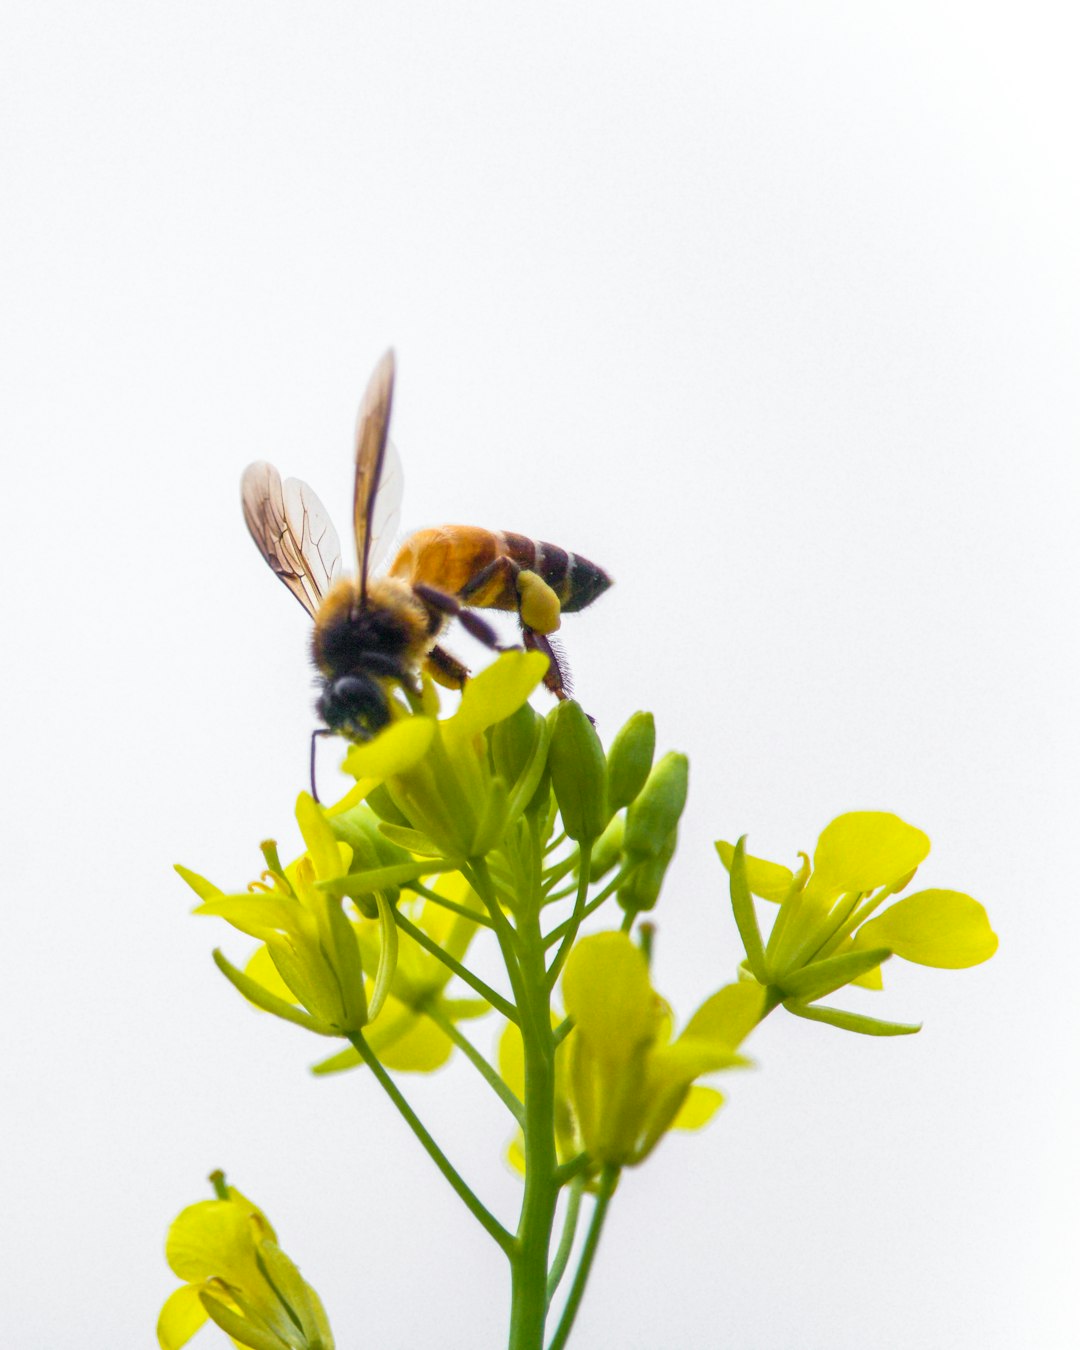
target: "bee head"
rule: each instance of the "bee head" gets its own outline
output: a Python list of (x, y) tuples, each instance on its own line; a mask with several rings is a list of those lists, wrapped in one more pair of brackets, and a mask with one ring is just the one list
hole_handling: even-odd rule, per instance
[(387, 725), (390, 719), (388, 703), (385, 692), (375, 678), (362, 674), (349, 674), (327, 682), (316, 704), (317, 712), (331, 730), (366, 739)]

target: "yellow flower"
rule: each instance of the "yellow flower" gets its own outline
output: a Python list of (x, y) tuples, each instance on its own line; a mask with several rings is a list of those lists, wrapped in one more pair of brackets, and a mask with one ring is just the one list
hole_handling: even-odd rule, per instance
[(157, 1333), (160, 1350), (179, 1350), (210, 1318), (237, 1343), (258, 1350), (333, 1350), (333, 1336), (318, 1296), (278, 1245), (273, 1228), (261, 1210), (234, 1188), (226, 1186), (220, 1174), (213, 1177), (220, 1198), (199, 1202), (184, 1209), (171, 1226), (166, 1242), (166, 1256), (171, 1269), (185, 1283), (166, 1300), (159, 1317)]
[(644, 955), (623, 933), (603, 933), (581, 939), (568, 958), (562, 984), (566, 1009), (575, 1024), (569, 1038), (571, 1099), (586, 1151), (596, 1163), (619, 1165), (640, 1163), (687, 1107), (685, 1121), (703, 1125), (720, 1103), (718, 1093), (708, 1109), (704, 1100), (689, 1102), (693, 1082), (704, 1074), (749, 1063), (736, 1050), (759, 1019), (764, 1002), (762, 990), (748, 982), (726, 986), (706, 1000), (677, 1039), (671, 1041), (671, 1018), (664, 1003), (652, 988)]
[[(886, 899), (905, 889), (931, 849), (927, 835), (888, 812), (851, 812), (836, 818), (820, 835), (812, 862), (804, 853), (799, 871), (743, 854), (742, 845), (717, 842), (718, 854), (731, 875), (732, 904), (747, 953), (745, 971), (768, 990), (769, 1007), (780, 1003), (798, 1015), (869, 1034), (892, 1035), (918, 1031), (918, 1025), (890, 1023), (811, 1004), (849, 983), (881, 989), (880, 965), (892, 955), (923, 965), (956, 969), (977, 964), (993, 956), (998, 942), (982, 906), (965, 893), (935, 889), (922, 891), (895, 902), (876, 917), (871, 917)], [(751, 895), (780, 905), (767, 944), (763, 944)]]
[(194, 912), (221, 917), (243, 932), (262, 940), (282, 984), (288, 991), (287, 999), (231, 965), (218, 951), (214, 961), (240, 992), (258, 1007), (322, 1035), (343, 1036), (363, 1028), (389, 986), (396, 943), (396, 929), (387, 899), (379, 893), (380, 922), (390, 936), (369, 1010), (356, 931), (342, 909), (343, 882), (351, 859), (351, 848), (337, 840), (320, 806), (305, 792), (298, 800), (296, 814), (308, 851), (286, 869), (263, 874), (269, 879), (240, 894), (225, 894), (203, 878), (185, 868), (176, 868), (204, 902)]

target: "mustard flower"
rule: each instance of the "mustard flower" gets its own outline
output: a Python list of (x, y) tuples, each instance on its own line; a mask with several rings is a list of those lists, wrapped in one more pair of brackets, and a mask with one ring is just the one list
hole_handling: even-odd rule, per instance
[(395, 921), (385, 892), (378, 893), (378, 912), (385, 937), (381, 964), (369, 1007), (355, 928), (342, 910), (342, 893), (353, 850), (335, 836), (322, 808), (305, 792), (298, 800), (296, 814), (308, 851), (286, 869), (271, 869), (245, 893), (225, 894), (190, 869), (176, 868), (204, 902), (194, 912), (224, 918), (238, 930), (262, 940), (288, 997), (233, 967), (219, 951), (213, 955), (217, 965), (243, 995), (260, 1008), (324, 1036), (343, 1036), (361, 1029), (376, 1012), (389, 991), (397, 945)]
[(705, 1001), (675, 1041), (671, 1041), (671, 1015), (651, 985), (645, 956), (624, 933), (602, 933), (583, 938), (571, 952), (561, 981), (566, 1009), (575, 1024), (569, 1038), (571, 1100), (586, 1152), (597, 1164), (632, 1165), (644, 1160), (686, 1106), (685, 1122), (702, 1125), (720, 1103), (720, 1095), (688, 1102), (695, 1080), (705, 1074), (749, 1063), (736, 1050), (760, 1017), (764, 1001), (762, 990), (750, 982), (726, 986)]
[[(918, 1031), (918, 1025), (893, 1023), (816, 1005), (818, 999), (850, 983), (881, 989), (880, 965), (892, 955), (926, 966), (960, 968), (978, 964), (992, 957), (998, 944), (982, 905), (962, 892), (936, 889), (917, 892), (892, 904), (876, 917), (872, 917), (885, 900), (906, 888), (931, 849), (927, 835), (888, 812), (851, 812), (836, 818), (820, 835), (812, 861), (803, 853), (799, 872), (744, 854), (742, 844), (717, 843), (718, 852), (731, 877), (732, 904), (746, 951), (744, 973), (768, 989), (768, 1007), (781, 1003), (794, 1014), (867, 1034), (892, 1035)], [(766, 945), (762, 940), (751, 895), (780, 905)]]
[(257, 1350), (333, 1350), (333, 1337), (318, 1295), (303, 1279), (297, 1267), (278, 1246), (276, 1235), (262, 1210), (216, 1174), (213, 1179), (220, 1198), (199, 1202), (185, 1208), (171, 1225), (166, 1242), (166, 1256), (171, 1270), (185, 1283), (167, 1298), (158, 1320), (157, 1334), (160, 1350), (180, 1350), (210, 1318), (237, 1344)]

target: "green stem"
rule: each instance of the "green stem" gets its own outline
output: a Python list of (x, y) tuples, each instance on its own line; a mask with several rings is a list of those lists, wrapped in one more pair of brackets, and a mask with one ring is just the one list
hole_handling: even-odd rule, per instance
[(514, 1238), (482, 1203), (449, 1161), (408, 1103), (381, 1063), (361, 1032), (349, 1034), (350, 1042), (367, 1065), (442, 1174), (481, 1225), (509, 1257), (514, 1247)]
[(583, 840), (581, 846), (580, 867), (577, 894), (573, 910), (561, 943), (548, 971), (547, 986), (548, 990), (553, 989), (575, 939), (586, 911), (586, 900), (589, 883), (589, 873), (592, 844), (592, 840)]
[[(602, 905), (619, 887), (623, 885), (630, 873), (639, 864), (635, 864), (620, 870), (614, 879), (596, 896), (585, 905), (580, 916), (576, 921), (578, 924)], [(552, 946), (562, 938), (570, 926), (576, 919), (572, 916), (546, 934), (544, 941), (546, 946)]]
[(435, 1001), (424, 1005), (423, 1011), (468, 1059), (507, 1107), (519, 1125), (523, 1123), (524, 1107), (493, 1067)]
[(547, 1296), (549, 1304), (556, 1291), (564, 1273), (570, 1257), (576, 1232), (582, 1194), (585, 1182), (584, 1176), (578, 1175), (569, 1189), (567, 1206), (561, 1239), (549, 1272), (547, 1286)]
[(521, 1028), (524, 1056), (525, 1096), (524, 1144), (525, 1184), (514, 1252), (511, 1258), (511, 1314), (509, 1350), (542, 1350), (547, 1313), (548, 1257), (560, 1188), (556, 1180), (557, 1164), (554, 1111), (555, 1085), (555, 1047), (545, 966), (545, 952), (537, 908), (520, 916), (518, 930), (521, 964)]
[(584, 1292), (600, 1237), (610, 1200), (618, 1180), (620, 1169), (612, 1164), (606, 1164), (601, 1173), (593, 1213), (574, 1279), (558, 1326), (547, 1350), (562, 1350), (568, 1339)]
[(418, 882), (409, 883), (407, 888), (428, 901), (471, 921), (479, 926), (488, 928), (492, 927), (491, 921), (485, 914), (442, 896)]
[(478, 993), (510, 1021), (517, 1022), (518, 1018), (515, 1007), (461, 963), (451, 956), (433, 939), (399, 911), (395, 909), (395, 920), (398, 927)]

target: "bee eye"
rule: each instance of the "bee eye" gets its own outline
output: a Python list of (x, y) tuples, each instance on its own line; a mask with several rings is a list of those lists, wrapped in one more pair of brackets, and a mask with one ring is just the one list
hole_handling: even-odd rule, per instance
[(365, 676), (352, 674), (341, 677), (327, 684), (317, 703), (317, 712), (332, 730), (351, 730), (369, 735), (387, 725), (390, 719), (386, 695), (376, 681)]

